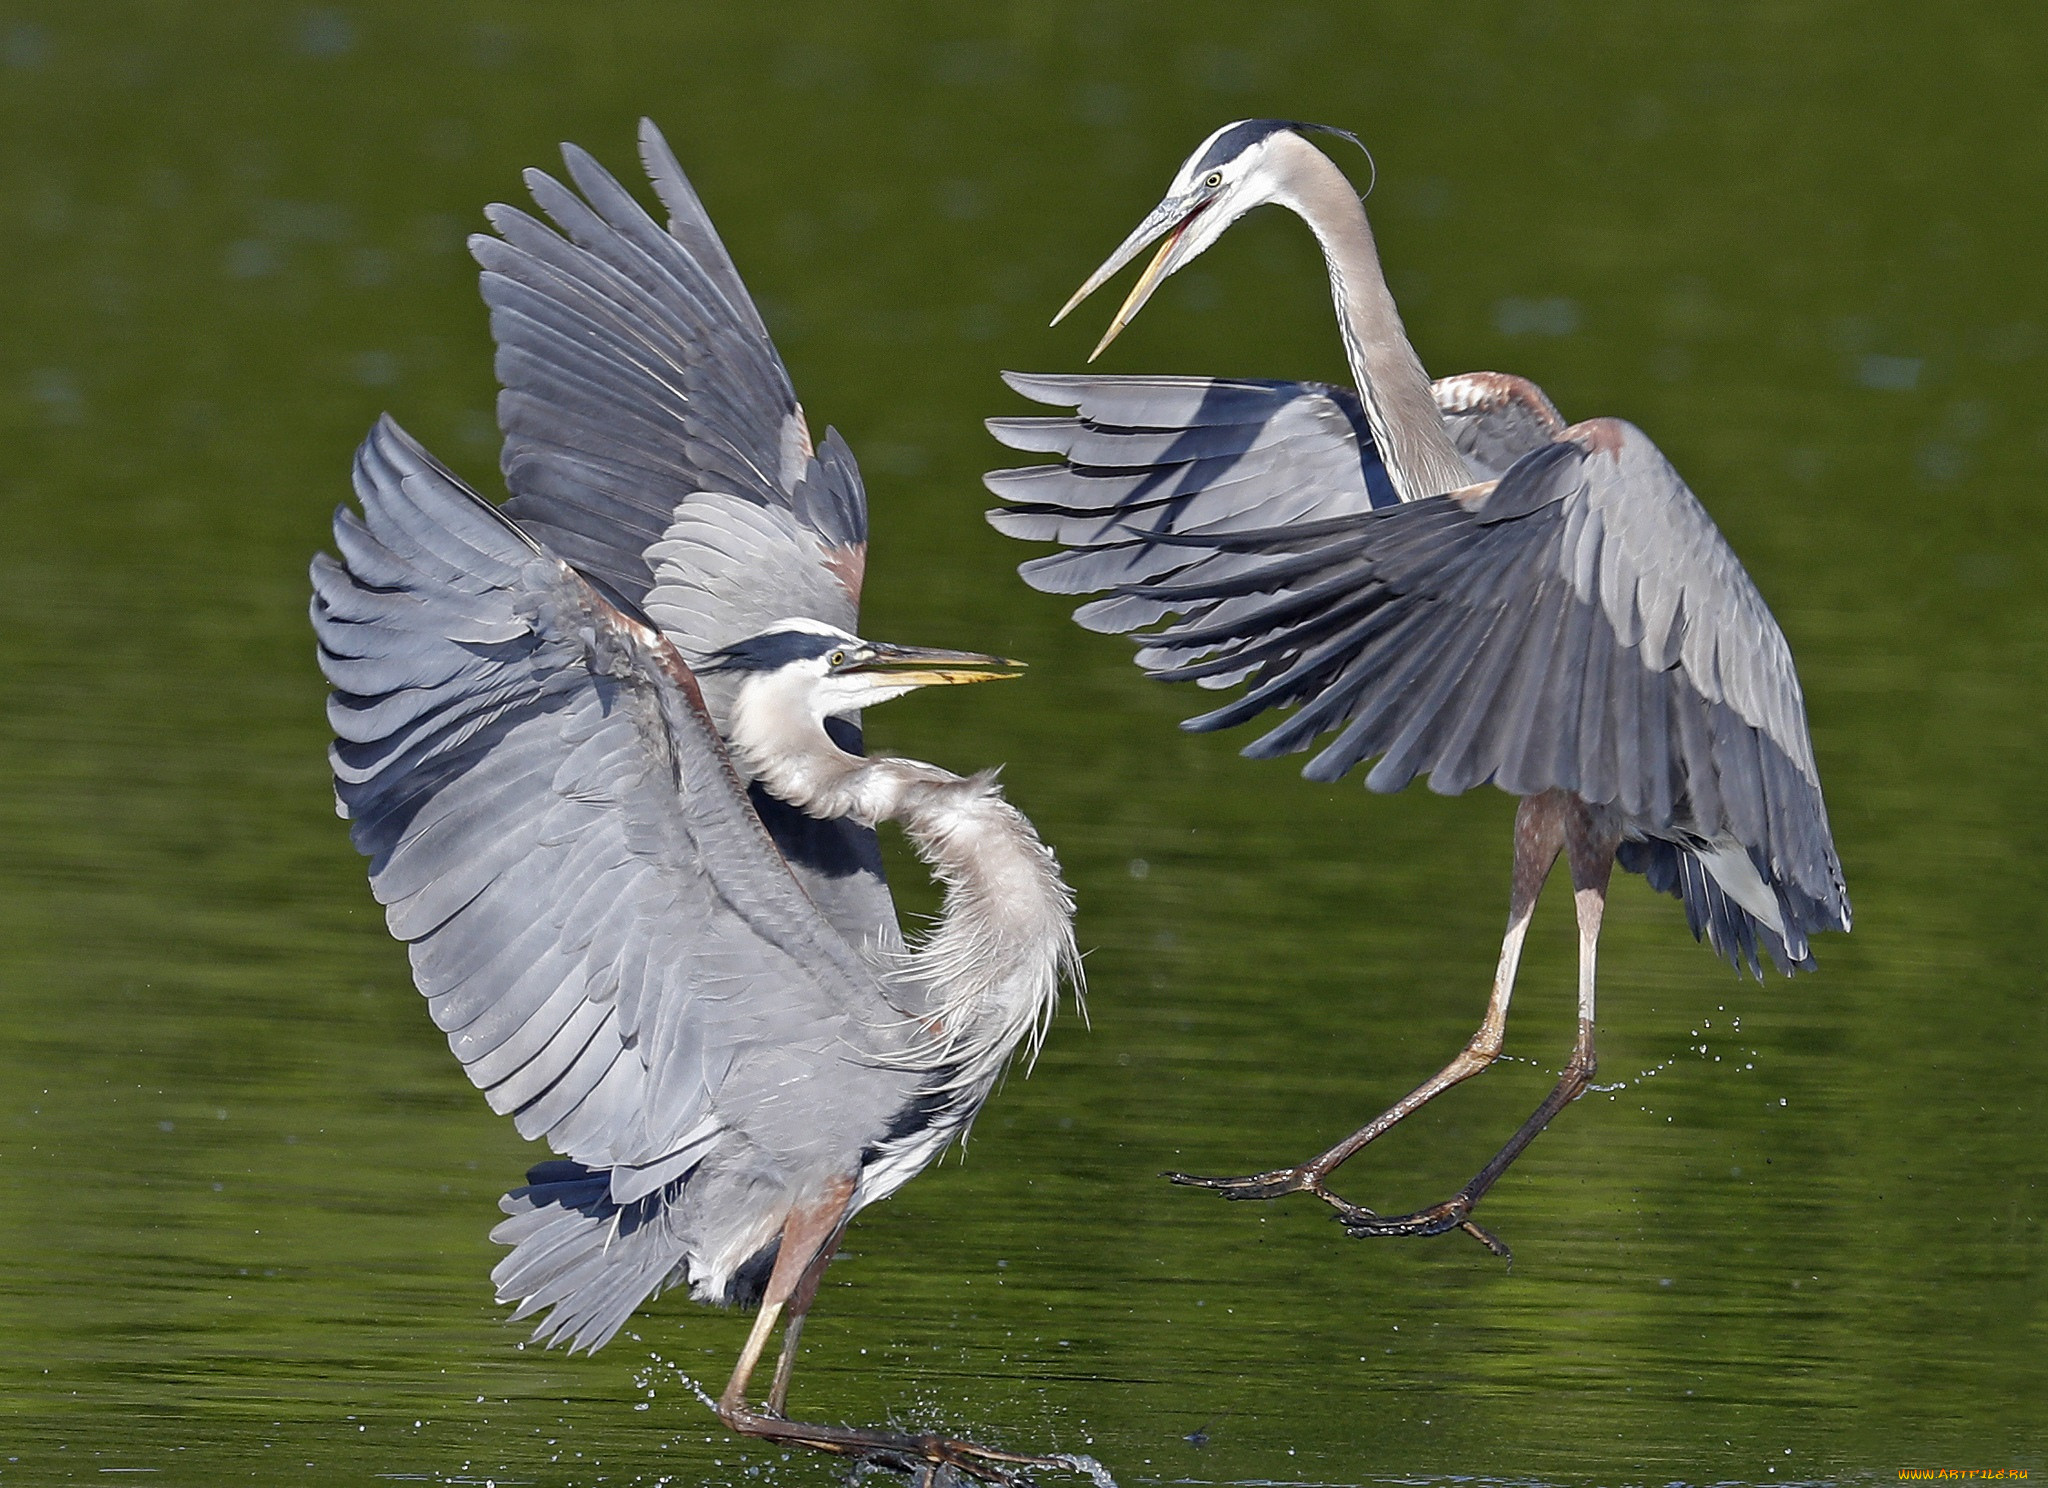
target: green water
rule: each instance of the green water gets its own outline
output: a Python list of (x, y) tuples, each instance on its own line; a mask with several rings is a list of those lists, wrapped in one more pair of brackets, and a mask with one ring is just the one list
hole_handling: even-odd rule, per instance
[[(2048, 299), (2041, 280), (2048, 11), (1987, 5), (1235, 4), (142, 3), (7, 0), (0, 31), (0, 1482), (832, 1483), (834, 1469), (728, 1439), (682, 1380), (722, 1383), (747, 1321), (667, 1299), (595, 1359), (525, 1351), (488, 1296), (493, 1200), (536, 1154), (484, 1108), (427, 1022), (329, 804), (305, 584), (357, 439), (382, 409), (493, 490), (490, 346), (461, 237), (569, 137), (625, 170), (641, 112), (664, 124), (765, 307), (813, 420), (848, 434), (872, 490), (869, 634), (1029, 657), (1028, 681), (891, 705), (869, 719), (875, 742), (964, 769), (998, 761), (1080, 892), (1094, 1028), (1063, 1018), (1032, 1079), (1011, 1078), (956, 1161), (861, 1219), (814, 1315), (794, 1403), (820, 1418), (933, 1424), (1024, 1447), (1093, 1451), (1127, 1483), (1890, 1481), (1900, 1467), (2046, 1467), (2048, 1267), (2044, 1262), (2043, 676), (2048, 667)], [(1111, 305), (1047, 332), (1047, 315), (1152, 203), (1186, 150), (1221, 121), (1269, 113), (1354, 126), (1379, 159), (1372, 213), (1409, 328), (1433, 372), (1493, 366), (1537, 377), (1571, 417), (1620, 413), (1651, 431), (1715, 512), (1793, 640), (1858, 920), (1798, 983), (1740, 981), (1689, 939), (1677, 906), (1624, 883), (1602, 953), (1604, 1091), (1566, 1112), (1480, 1211), (1517, 1252), (1510, 1272), (1468, 1240), (1351, 1242), (1310, 1201), (1234, 1207), (1159, 1182), (1161, 1168), (1237, 1171), (1305, 1157), (1435, 1068), (1477, 1021), (1504, 912), (1510, 801), (1317, 787), (1170, 726), (1189, 706), (1010, 576), (1021, 553), (982, 525), (983, 416), (1021, 410), (994, 373), (1077, 368)], [(1117, 369), (1332, 377), (1342, 371), (1319, 265), (1300, 225), (1268, 213), (1170, 284), (1106, 360)], [(1435, 1201), (1464, 1180), (1547, 1087), (1571, 1040), (1570, 914), (1556, 895), (1539, 917), (1503, 1064), (1355, 1162), (1343, 1186), (1382, 1209)]]

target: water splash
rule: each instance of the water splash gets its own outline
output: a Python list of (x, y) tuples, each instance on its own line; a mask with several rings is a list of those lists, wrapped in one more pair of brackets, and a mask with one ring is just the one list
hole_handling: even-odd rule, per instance
[(1048, 1460), (1077, 1473), (1086, 1474), (1094, 1488), (1117, 1488), (1115, 1481), (1106, 1468), (1091, 1456), (1084, 1454), (1054, 1453), (1048, 1455)]
[[(652, 1401), (662, 1384), (672, 1382), (683, 1385), (714, 1415), (718, 1408), (715, 1398), (678, 1364), (662, 1356), (658, 1350), (648, 1349), (648, 1362), (636, 1369), (632, 1377), (633, 1386)], [(1092, 1488), (1118, 1488), (1114, 1478), (1100, 1462), (1085, 1453), (1044, 1453), (1043, 1462), (1086, 1477)], [(863, 1482), (875, 1474), (889, 1481), (902, 1481), (896, 1471), (858, 1458), (851, 1463), (853, 1482)], [(951, 1469), (941, 1466), (932, 1480), (934, 1485), (958, 1483), (962, 1481)], [(924, 1428), (892, 1420), (891, 1427), (914, 1434)], [(921, 1402), (916, 1414), (930, 1415), (932, 1407)], [(747, 1470), (750, 1476), (758, 1476), (764, 1469), (758, 1466)], [(671, 1481), (665, 1477), (654, 1480), (654, 1488)], [(784, 1453), (780, 1461), (789, 1462), (790, 1454)], [(637, 1409), (646, 1409), (644, 1402)]]
[(635, 1388), (642, 1390), (651, 1402), (657, 1392), (657, 1385), (664, 1379), (671, 1379), (687, 1388), (707, 1409), (717, 1412), (717, 1402), (704, 1387), (678, 1365), (666, 1359), (657, 1351), (649, 1349), (649, 1363), (634, 1371), (633, 1382)]

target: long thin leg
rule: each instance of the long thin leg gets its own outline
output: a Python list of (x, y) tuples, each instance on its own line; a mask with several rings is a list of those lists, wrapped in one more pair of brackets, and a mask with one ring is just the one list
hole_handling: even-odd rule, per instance
[[(853, 1186), (850, 1181), (835, 1186), (823, 1200), (794, 1209), (786, 1221), (777, 1260), (764, 1293), (761, 1309), (716, 1409), (728, 1429), (745, 1436), (803, 1446), (867, 1461), (914, 1475), (919, 1483), (948, 1484), (960, 1472), (986, 1482), (1011, 1486), (1021, 1481), (1010, 1468), (1042, 1467), (1075, 1469), (1075, 1459), (1012, 1453), (934, 1434), (917, 1434), (794, 1422), (781, 1417), (801, 1326), (848, 1218)], [(746, 1388), (776, 1324), (785, 1311), (790, 1316), (767, 1407), (759, 1413), (746, 1405)]]
[[(815, 1203), (794, 1208), (786, 1219), (774, 1267), (764, 1291), (760, 1310), (717, 1407), (730, 1425), (732, 1413), (743, 1413), (747, 1386), (776, 1324), (821, 1252), (827, 1253), (845, 1224), (853, 1187), (851, 1181), (842, 1181)], [(786, 1335), (785, 1356), (790, 1351)], [(784, 1373), (779, 1360), (778, 1375)]]
[(767, 1402), (767, 1413), (777, 1416), (783, 1415), (801, 1333), (810, 1308), (814, 1301), (824, 1273), (843, 1238), (849, 1216), (842, 1216), (838, 1224), (804, 1271), (790, 1297), (782, 1347)]
[[(1175, 1172), (1164, 1175), (1177, 1184), (1206, 1188), (1234, 1200), (1269, 1199), (1297, 1191), (1313, 1193), (1349, 1219), (1374, 1216), (1329, 1191), (1324, 1182), (1344, 1162), (1438, 1095), (1489, 1067), (1499, 1056), (1523, 943), (1542, 887), (1564, 843), (1571, 798), (1557, 791), (1523, 799), (1516, 816), (1509, 919), (1485, 1018), (1465, 1047), (1443, 1068), (1360, 1129), (1320, 1155), (1298, 1166), (1240, 1178), (1210, 1178)], [(1498, 1243), (1482, 1235), (1490, 1247)]]
[(1442, 1203), (1403, 1216), (1344, 1218), (1345, 1229), (1354, 1236), (1437, 1234), (1459, 1227), (1479, 1238), (1504, 1259), (1512, 1259), (1505, 1246), (1469, 1219), (1472, 1209), (1555, 1116), (1589, 1087), (1597, 1067), (1595, 1029), (1597, 944), (1619, 835), (1611, 823), (1611, 813), (1575, 800), (1566, 834), (1579, 934), (1579, 1019), (1574, 1051), (1555, 1087), (1513, 1136), (1463, 1189)]

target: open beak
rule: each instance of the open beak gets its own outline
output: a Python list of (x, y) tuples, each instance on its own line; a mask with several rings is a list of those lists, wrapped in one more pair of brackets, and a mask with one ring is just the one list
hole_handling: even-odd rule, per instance
[(843, 669), (845, 673), (879, 676), (904, 686), (958, 685), (1010, 678), (1020, 675), (1026, 667), (1022, 662), (991, 655), (961, 651), (871, 643), (872, 654)]
[(1174, 253), (1187, 229), (1208, 204), (1208, 197), (1193, 202), (1184, 196), (1163, 201), (1084, 283), (1051, 321), (1056, 326), (1065, 316), (1158, 237), (1166, 238), (1113, 318), (1111, 324), (1088, 358), (1091, 363), (1125, 328), (1161, 282), (1179, 266)]

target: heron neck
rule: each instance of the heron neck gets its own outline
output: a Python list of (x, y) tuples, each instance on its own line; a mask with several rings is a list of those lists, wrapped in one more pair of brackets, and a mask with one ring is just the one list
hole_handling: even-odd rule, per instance
[(1285, 152), (1282, 189), (1272, 199), (1301, 217), (1315, 234), (1324, 255), (1346, 353), (1370, 427), (1391, 481), (1404, 501), (1437, 494), (1470, 484), (1473, 477), (1447, 434), (1426, 373), (1410, 342), (1383, 273), (1368, 219), (1350, 181), (1326, 155), (1295, 134), (1276, 137), (1274, 148)]
[(766, 757), (741, 749), (743, 763), (772, 793), (820, 819), (847, 818), (868, 826), (894, 820), (943, 888), (942, 910), (933, 929), (912, 951), (911, 1011), (931, 1030), (933, 1063), (950, 1070), (949, 1085), (992, 1079), (1020, 1042), (1037, 1037), (1055, 1007), (1062, 973), (1078, 982), (1078, 959), (1072, 933), (1073, 902), (1054, 857), (1025, 817), (1003, 795), (992, 771), (963, 778), (930, 763), (895, 757), (860, 758), (837, 749), (820, 730), (804, 749), (782, 746)]

